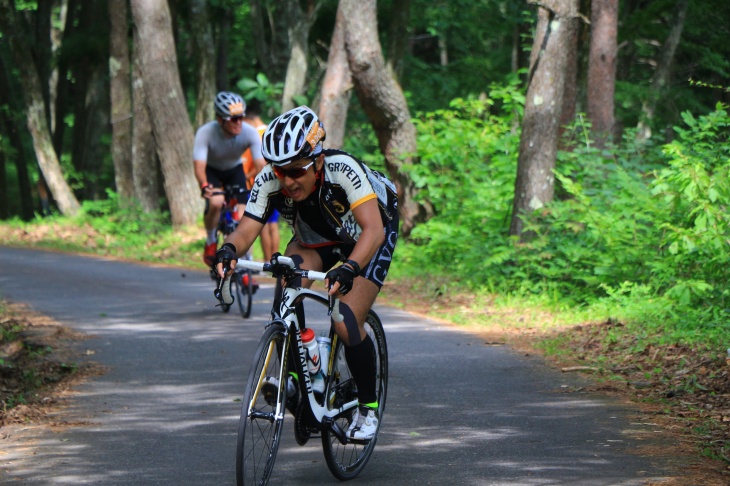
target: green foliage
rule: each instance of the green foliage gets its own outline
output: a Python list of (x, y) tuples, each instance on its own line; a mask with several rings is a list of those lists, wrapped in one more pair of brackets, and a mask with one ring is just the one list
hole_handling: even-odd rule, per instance
[(284, 86), (282, 82), (272, 83), (264, 73), (257, 73), (256, 79), (244, 78), (237, 82), (237, 86), (245, 100), (256, 99), (261, 102), (262, 110), (262, 115), (266, 118), (270, 119), (278, 115), (281, 110), (281, 104), (280, 100), (282, 95)]
[[(457, 282), (470, 288), (528, 299), (538, 295), (544, 304), (557, 309), (584, 308), (598, 319), (615, 318), (628, 323), (630, 331), (672, 342), (701, 340), (718, 345), (726, 341), (730, 326), (730, 310), (727, 286), (730, 257), (730, 166), (729, 115), (720, 104), (713, 113), (698, 117), (683, 113), (684, 127), (676, 127), (677, 139), (661, 147), (633, 142), (630, 132), (620, 146), (599, 151), (588, 138), (589, 128), (579, 123), (566, 132), (582, 141), (559, 153), (556, 174), (558, 198), (546, 207), (524, 218), (526, 227), (535, 236), (522, 243), (507, 236), (513, 193), (519, 135), (512, 130), (512, 114), (520, 111), (506, 102), (512, 94), (516, 103), (522, 99), (507, 87), (493, 87), (487, 99), (454, 100), (449, 109), (420, 115), (417, 121), (420, 163), (409, 169), (409, 174), (436, 212), (433, 218), (413, 230), (412, 241), (400, 246), (397, 256), (413, 275), (437, 274), (441, 282)], [(493, 110), (500, 100), (502, 111)]]
[[(103, 235), (116, 235), (126, 239), (135, 240), (141, 236), (154, 235), (166, 229), (169, 224), (169, 216), (165, 213), (145, 213), (138, 204), (132, 203), (125, 205), (120, 205), (118, 195), (111, 190), (107, 190), (108, 199), (97, 201), (85, 201), (82, 206), (82, 211), (78, 217), (79, 222), (88, 223)], [(132, 241), (133, 245), (140, 241)]]
[[(519, 98), (515, 91), (495, 86), (490, 93), (491, 97), (483, 99), (459, 99), (452, 101), (450, 108), (420, 115), (415, 121), (418, 133), (418, 155), (420, 162), (407, 169), (409, 175), (421, 190), (419, 196), (432, 204), (436, 212), (433, 218), (413, 230), (412, 237), (419, 245), (405, 248), (406, 258), (414, 268), (431, 268), (435, 265), (442, 271), (468, 273), (482, 266), (485, 258), (494, 262), (501, 261), (502, 253), (493, 251), (505, 241), (514, 183), (519, 135), (513, 128), (513, 112), (510, 100)], [(492, 109), (500, 100), (502, 107), (501, 112)]]
[[(567, 196), (528, 218), (527, 227), (538, 235), (529, 243), (515, 247), (514, 260), (534, 288), (549, 287), (575, 303), (613, 311), (644, 326), (664, 328), (671, 338), (695, 339), (699, 336), (717, 343), (722, 342), (729, 329), (730, 311), (727, 306), (728, 252), (730, 185), (728, 177), (730, 148), (726, 131), (730, 120), (720, 105), (715, 112), (697, 119), (685, 112), (684, 117), (686, 128), (676, 128), (678, 139), (648, 154), (628, 140), (605, 155), (589, 147), (576, 147), (571, 153), (561, 153), (556, 176)], [(581, 163), (569, 163), (573, 158)]]

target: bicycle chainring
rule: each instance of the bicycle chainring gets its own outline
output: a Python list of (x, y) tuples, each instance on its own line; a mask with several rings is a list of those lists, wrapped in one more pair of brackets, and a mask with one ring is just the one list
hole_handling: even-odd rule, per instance
[(297, 406), (294, 425), (294, 432), (297, 445), (304, 446), (311, 437), (313, 430), (316, 431), (317, 427), (317, 422), (308, 405), (304, 400), (300, 400)]

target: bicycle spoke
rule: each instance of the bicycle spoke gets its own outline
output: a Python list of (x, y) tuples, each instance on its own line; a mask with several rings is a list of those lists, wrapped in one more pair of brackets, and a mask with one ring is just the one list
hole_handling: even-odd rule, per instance
[(271, 473), (280, 441), (283, 424), (282, 403), (283, 397), (281, 381), (282, 360), (279, 352), (286, 337), (283, 326), (275, 325), (266, 329), (255, 354), (254, 363), (250, 371), (242, 403), (241, 417), (239, 423), (236, 472), (238, 485), (265, 484)]
[[(335, 433), (328, 429), (324, 429), (322, 436), (323, 449), (327, 464), (332, 474), (340, 480), (349, 480), (358, 475), (366, 465), (375, 447), (377, 436), (368, 441), (356, 441), (349, 439), (346, 444), (342, 444)], [(376, 356), (376, 377), (380, 420), (381, 424), (387, 391), (387, 349), (383, 328), (377, 316), (371, 311), (366, 324), (366, 330), (374, 344)], [(328, 405), (332, 410), (343, 406), (357, 399), (357, 390), (354, 382), (347, 367), (342, 343), (337, 343), (332, 370), (336, 384), (329, 392), (328, 399)], [(352, 419), (353, 408), (337, 417), (335, 421), (341, 429), (347, 430)]]

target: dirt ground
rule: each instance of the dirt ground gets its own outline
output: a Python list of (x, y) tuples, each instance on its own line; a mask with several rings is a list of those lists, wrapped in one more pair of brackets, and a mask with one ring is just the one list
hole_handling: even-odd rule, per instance
[[(609, 395), (631, 404), (637, 411), (636, 422), (655, 424), (668, 445), (659, 449), (643, 448), (640, 453), (676, 465), (676, 477), (660, 483), (647, 482), (646, 486), (730, 486), (730, 356), (676, 345), (643, 349), (642, 353), (632, 354), (627, 351), (636, 347), (635, 337), (630, 336), (623, 342), (604, 339), (607, 334), (621, 335), (612, 331), (622, 327), (621, 323), (611, 321), (573, 327), (549, 333), (533, 329), (516, 330), (458, 326), (483, 337), (486, 344), (505, 343), (520, 353), (543, 356), (548, 364), (566, 373), (581, 373), (594, 383), (584, 390)], [(434, 308), (452, 315), (458, 314), (466, 318), (475, 296), (415, 293), (402, 285), (385, 285), (380, 301), (397, 305), (411, 312), (433, 319)], [(538, 344), (545, 338), (558, 335), (564, 340), (563, 348), (569, 352), (561, 357), (546, 356)]]
[[(726, 358), (683, 347), (650, 348), (637, 355), (626, 354), (630, 343), (615, 343), (610, 349), (604, 346), (602, 337), (621, 323), (607, 322), (573, 328), (567, 345), (572, 351), (570, 361), (548, 358), (549, 363), (567, 373), (583, 373), (593, 379), (594, 385), (586, 390), (611, 395), (630, 402), (637, 408), (637, 422), (655, 424), (671, 445), (660, 450), (645, 448), (639, 453), (670, 462), (675, 458), (692, 458), (688, 468), (685, 459), (678, 465), (676, 478), (659, 483), (645, 483), (652, 486), (730, 486), (730, 372), (730, 363)], [(88, 336), (75, 332), (45, 316), (33, 312), (21, 305), (4, 303), (5, 311), (0, 313), (0, 442), (5, 436), (3, 428), (17, 423), (56, 427), (64, 424), (52, 423), (50, 417), (58, 417), (58, 411), (78, 383), (105, 371), (93, 362), (93, 352), (84, 348), (83, 342)], [(504, 343), (525, 354), (542, 354), (536, 346), (541, 334), (533, 330), (523, 330), (519, 333), (479, 328), (468, 330), (484, 337), (486, 343)], [(391, 286), (385, 289), (382, 302), (407, 302), (407, 310), (426, 316), (429, 310), (424, 303), (433, 306), (433, 298), (426, 299), (421, 295), (410, 295)], [(438, 296), (440, 307), (462, 305)], [(598, 356), (602, 356), (601, 365), (592, 364)]]
[(91, 350), (83, 350), (83, 342), (88, 336), (65, 327), (48, 317), (32, 311), (23, 305), (4, 302), (0, 307), (0, 408), (0, 439), (4, 438), (3, 428), (15, 424), (49, 424), (48, 418), (73, 391), (74, 386), (92, 376), (103, 373), (103, 367), (85, 359), (83, 364), (79, 364), (84, 355), (93, 354)]

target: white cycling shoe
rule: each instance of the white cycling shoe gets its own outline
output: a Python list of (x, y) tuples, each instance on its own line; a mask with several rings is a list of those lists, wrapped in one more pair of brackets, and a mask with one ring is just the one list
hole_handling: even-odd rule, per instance
[(347, 431), (347, 437), (351, 439), (360, 440), (371, 440), (375, 435), (378, 429), (379, 420), (376, 410), (363, 406), (358, 406), (353, 415), (352, 421)]

